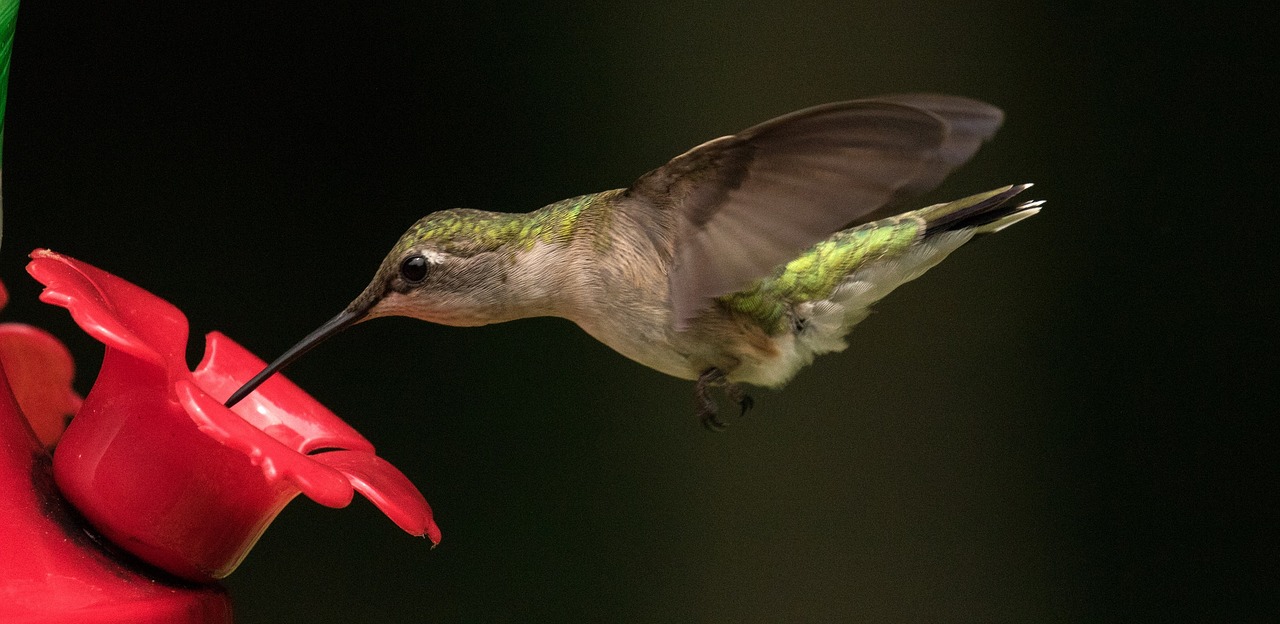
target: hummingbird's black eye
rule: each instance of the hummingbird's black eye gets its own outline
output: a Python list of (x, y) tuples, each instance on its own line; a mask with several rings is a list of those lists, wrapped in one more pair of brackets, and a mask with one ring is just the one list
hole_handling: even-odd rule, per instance
[(427, 277), (428, 271), (428, 261), (423, 255), (415, 255), (407, 258), (401, 263), (400, 270), (400, 274), (405, 281), (410, 284), (417, 284), (421, 282)]

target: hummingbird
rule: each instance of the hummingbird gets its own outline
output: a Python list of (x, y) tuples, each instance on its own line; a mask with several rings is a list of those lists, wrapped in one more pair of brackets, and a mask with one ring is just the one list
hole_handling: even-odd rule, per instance
[(708, 429), (723, 430), (715, 389), (746, 413), (754, 403), (741, 385), (780, 388), (818, 355), (846, 349), (845, 335), (889, 292), (926, 271), (973, 237), (994, 232), (1037, 213), (1043, 201), (1014, 201), (1030, 184), (1012, 185), (946, 203), (903, 211), (902, 203), (932, 189), (991, 138), (1003, 122), (1002, 110), (978, 100), (939, 94), (897, 94), (821, 105), (788, 114), (697, 146), (642, 176), (629, 187), (573, 197), (527, 213), (504, 213), (461, 208), (438, 211), (419, 219), (396, 241), (367, 286), (347, 307), (280, 356), (226, 400), (229, 407), (323, 340), (357, 323), (382, 316), (405, 316), (452, 326), (477, 326), (539, 316), (565, 317), (620, 354), (662, 373), (693, 381), (697, 416)]

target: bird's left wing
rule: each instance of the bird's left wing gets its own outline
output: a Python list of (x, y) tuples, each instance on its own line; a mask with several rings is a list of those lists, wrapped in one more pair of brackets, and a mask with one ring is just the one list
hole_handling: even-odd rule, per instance
[(624, 194), (623, 201), (644, 203), (636, 213), (674, 223), (674, 257), (668, 276), (671, 304), (677, 328), (684, 328), (714, 297), (734, 292), (841, 227), (877, 216), (877, 211), (935, 187), (951, 170), (968, 159), (1001, 125), (1000, 109), (968, 98), (914, 93), (823, 105), (795, 112), (698, 146), (639, 178)]

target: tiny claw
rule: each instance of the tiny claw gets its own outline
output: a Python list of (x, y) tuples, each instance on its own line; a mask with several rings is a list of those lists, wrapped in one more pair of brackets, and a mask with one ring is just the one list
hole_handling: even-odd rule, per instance
[(754, 399), (744, 391), (740, 385), (732, 383), (724, 383), (724, 391), (727, 397), (739, 405), (740, 409), (739, 417), (745, 416), (754, 406)]
[(726, 424), (718, 418), (717, 414), (713, 413), (709, 413), (701, 415), (701, 421), (703, 425), (708, 431), (717, 432), (722, 432), (727, 428)]
[(715, 400), (711, 395), (711, 388), (723, 383), (723, 373), (717, 369), (711, 368), (701, 374), (695, 385), (695, 399), (697, 406), (697, 414), (703, 425), (709, 431), (720, 432), (726, 428), (725, 423), (718, 418), (718, 406)]
[(754, 406), (754, 399), (744, 391), (740, 385), (728, 382), (724, 372), (716, 368), (710, 368), (703, 372), (698, 379), (695, 386), (695, 397), (698, 415), (705, 428), (711, 431), (723, 431), (727, 425), (718, 416), (718, 405), (712, 396), (712, 388), (720, 387), (727, 398), (738, 404), (740, 410), (739, 417), (745, 416)]

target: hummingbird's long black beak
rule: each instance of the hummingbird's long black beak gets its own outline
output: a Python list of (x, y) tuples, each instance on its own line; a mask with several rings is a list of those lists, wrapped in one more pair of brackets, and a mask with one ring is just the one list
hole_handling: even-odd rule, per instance
[(362, 307), (350, 307), (332, 318), (323, 324), (281, 355), (237, 390), (223, 404), (230, 408), (255, 390), (258, 386), (275, 373), (285, 368), (318, 344), (364, 318), (371, 306), (367, 305)]

